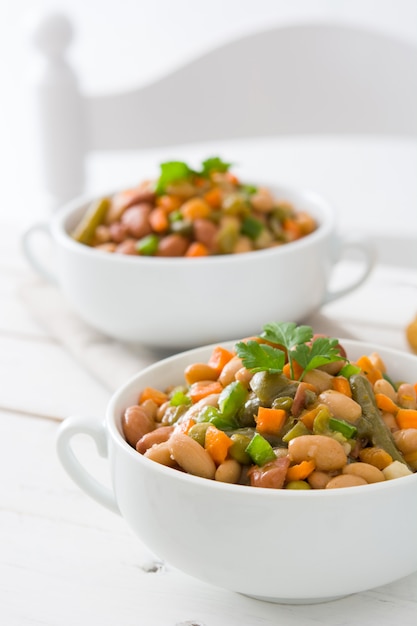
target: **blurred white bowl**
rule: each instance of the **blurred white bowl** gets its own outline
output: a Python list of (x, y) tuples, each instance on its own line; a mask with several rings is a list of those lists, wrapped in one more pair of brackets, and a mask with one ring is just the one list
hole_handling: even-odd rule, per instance
[[(356, 288), (366, 279), (373, 265), (373, 253), (367, 242), (337, 236), (333, 208), (314, 192), (265, 184), (275, 196), (290, 201), (298, 211), (308, 211), (318, 222), (317, 230), (301, 239), (285, 245), (260, 251), (200, 258), (161, 258), (110, 254), (78, 243), (69, 236), (92, 200), (78, 199), (58, 211), (50, 223), (34, 224), (23, 236), (23, 247), (28, 261), (44, 278), (57, 284), (76, 313), (89, 324), (108, 335), (121, 340), (166, 348), (185, 348), (252, 334), (268, 319), (300, 321), (325, 303), (342, 296)], [(359, 251), (364, 260), (362, 270), (350, 284), (334, 292), (328, 290), (330, 276), (334, 265), (344, 252), (351, 249)], [(36, 254), (32, 236), (41, 230), (46, 231), (52, 238), (55, 250), (54, 267), (45, 267)]]

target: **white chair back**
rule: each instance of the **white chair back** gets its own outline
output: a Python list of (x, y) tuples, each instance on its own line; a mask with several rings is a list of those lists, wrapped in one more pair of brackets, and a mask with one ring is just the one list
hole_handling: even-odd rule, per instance
[(84, 184), (84, 159), (90, 150), (142, 149), (206, 141), (278, 135), (376, 134), (417, 135), (417, 49), (413, 45), (381, 33), (341, 24), (315, 23), (279, 26), (243, 37), (212, 50), (158, 80), (124, 93), (94, 96), (80, 92), (76, 75), (65, 60), (66, 49), (71, 37), (71, 25), (65, 16), (51, 15), (34, 27), (33, 36), (43, 61), (33, 83), (41, 152), (46, 185), (58, 204), (81, 192)]

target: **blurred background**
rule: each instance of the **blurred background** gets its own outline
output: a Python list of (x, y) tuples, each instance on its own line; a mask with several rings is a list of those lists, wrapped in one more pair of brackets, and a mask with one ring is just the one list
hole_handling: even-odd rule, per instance
[(327, 20), (370, 27), (399, 37), (417, 45), (417, 1), (411, 0), (255, 0), (212, 0), (208, 3), (189, 0), (84, 0), (0, 0), (0, 63), (1, 75), (0, 158), (2, 189), (1, 215), (24, 221), (42, 212), (39, 175), (33, 145), (27, 77), (33, 51), (30, 35), (31, 22), (36, 15), (49, 10), (62, 11), (70, 17), (75, 29), (75, 37), (69, 52), (69, 58), (79, 77), (82, 89), (89, 93), (102, 93), (130, 88), (147, 82), (161, 75), (190, 58), (234, 37), (275, 25), (306, 20)]

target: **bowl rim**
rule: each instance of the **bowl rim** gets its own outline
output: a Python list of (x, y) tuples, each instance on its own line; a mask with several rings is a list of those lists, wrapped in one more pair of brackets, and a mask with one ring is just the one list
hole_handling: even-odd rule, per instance
[[(345, 489), (327, 490), (323, 489), (301, 490), (270, 489), (261, 487), (248, 489), (246, 485), (230, 484), (199, 477), (187, 473), (174, 470), (149, 459), (139, 453), (127, 443), (121, 432), (120, 423), (120, 415), (116, 415), (116, 406), (121, 398), (142, 376), (147, 375), (154, 370), (183, 358), (191, 357), (195, 354), (207, 353), (217, 345), (221, 345), (227, 348), (233, 346), (240, 339), (218, 342), (201, 346), (180, 352), (160, 360), (148, 366), (131, 377), (115, 391), (108, 403), (106, 412), (105, 425), (115, 445), (125, 453), (140, 464), (144, 463), (147, 468), (171, 480), (194, 484), (201, 489), (226, 491), (230, 496), (252, 493), (251, 498), (308, 498), (328, 497), (335, 498), (351, 496), (367, 497), (381, 490), (387, 491), (387, 495), (397, 483), (397, 479), (389, 480), (383, 482), (356, 486)], [(368, 352), (373, 351), (384, 353), (390, 357), (417, 363), (417, 359), (413, 354), (374, 343), (344, 338), (338, 338), (340, 343), (349, 350), (355, 348)], [(417, 471), (412, 474), (401, 477), (401, 484), (405, 485), (405, 481), (414, 484), (417, 480)], [(359, 495), (364, 492), (363, 496)]]
[(192, 258), (176, 257), (156, 257), (124, 255), (120, 254), (116, 255), (87, 246), (72, 239), (67, 230), (67, 223), (75, 212), (85, 210), (90, 203), (98, 199), (117, 193), (120, 189), (113, 190), (106, 193), (80, 196), (63, 205), (51, 219), (50, 226), (52, 236), (61, 246), (69, 251), (91, 258), (105, 260), (120, 263), (131, 263), (143, 265), (162, 266), (166, 264), (188, 265), (196, 263), (200, 265), (227, 264), (246, 262), (255, 258), (259, 259), (294, 253), (323, 239), (335, 230), (336, 219), (334, 210), (329, 201), (318, 192), (308, 188), (277, 184), (266, 181), (259, 181), (258, 185), (267, 186), (270, 190), (295, 197), (292, 202), (296, 203), (298, 197), (304, 202), (312, 203), (312, 214), (318, 219), (318, 225), (315, 231), (300, 239), (283, 245), (261, 250), (251, 251), (251, 253), (216, 255)]

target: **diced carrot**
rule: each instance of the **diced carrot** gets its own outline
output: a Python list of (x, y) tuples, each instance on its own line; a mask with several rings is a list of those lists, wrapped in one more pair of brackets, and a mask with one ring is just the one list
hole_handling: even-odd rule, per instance
[(205, 448), (212, 458), (214, 462), (218, 465), (224, 462), (227, 456), (229, 449), (233, 443), (232, 441), (225, 432), (217, 428), (213, 425), (209, 425), (206, 431), (205, 438)]
[(192, 242), (188, 248), (184, 256), (189, 258), (196, 257), (204, 257), (209, 255), (209, 251), (208, 249), (203, 243), (199, 242)]
[(221, 346), (215, 346), (208, 361), (208, 365), (214, 369), (220, 375), (221, 372), (226, 364), (234, 357), (234, 353), (228, 350)]
[(192, 198), (187, 201), (181, 206), (180, 211), (184, 218), (192, 221), (199, 218), (204, 218), (208, 217), (212, 213), (212, 209), (208, 203), (201, 198), (195, 197), (197, 198)]
[(299, 379), (302, 374), (304, 370), (303, 369), (297, 362), (293, 360), (293, 370), (294, 374), (292, 377), (290, 364), (289, 362), (284, 365), (283, 369), (283, 373), (287, 378), (295, 380), (299, 380)]
[(188, 418), (176, 426), (176, 431), (183, 432), (181, 433), (187, 434), (191, 427), (196, 424), (196, 421), (192, 418)]
[(382, 373), (379, 369), (374, 366), (369, 357), (364, 355), (357, 360), (356, 365), (361, 368), (361, 369), (370, 382), (373, 384), (379, 379), (383, 378)]
[(221, 206), (222, 198), (222, 193), (219, 187), (214, 187), (208, 191), (204, 194), (204, 199), (210, 206), (214, 208), (218, 208)]
[(386, 395), (382, 393), (376, 393), (375, 396), (376, 403), (379, 409), (382, 411), (396, 415), (398, 410), (398, 406), (393, 402), (393, 400)]
[(300, 418), (299, 418), (306, 427), (311, 430), (313, 429), (314, 420), (317, 415), (323, 406), (321, 405), (312, 409), (301, 414)]
[(158, 233), (164, 232), (168, 229), (169, 221), (165, 210), (161, 207), (157, 207), (151, 211), (149, 215), (149, 222), (153, 230)]
[(168, 400), (168, 395), (155, 388), (151, 387), (145, 387), (142, 391), (139, 398), (139, 404), (143, 404), (147, 400), (153, 400), (159, 407)]
[(417, 381), (413, 386), (416, 392), (417, 395)]
[(287, 471), (286, 478), (287, 482), (299, 480), (303, 480), (309, 476), (313, 472), (315, 468), (315, 462), (312, 460), (305, 460), (297, 464), (289, 467)]
[(174, 211), (178, 210), (182, 203), (181, 199), (177, 196), (164, 194), (165, 195), (158, 196), (156, 202), (158, 207), (160, 207), (164, 209), (166, 213), (170, 213)]
[(417, 428), (417, 410), (413, 409), (406, 409), (400, 408), (396, 415), (396, 420), (400, 429)]
[(193, 384), (192, 384), (189, 391), (189, 395), (193, 403), (195, 403), (211, 394), (219, 393), (223, 390), (223, 386), (217, 381), (199, 381)]
[(349, 382), (344, 376), (335, 376), (332, 381), (332, 383), (333, 389), (349, 397), (352, 397), (352, 394)]
[(296, 220), (292, 218), (285, 218), (282, 225), (284, 230), (288, 237), (291, 241), (298, 239), (302, 237), (302, 230), (300, 226)]
[(278, 435), (285, 421), (287, 415), (285, 409), (278, 409), (263, 407), (259, 407), (256, 419), (256, 430), (261, 433), (267, 433), (273, 435)]

